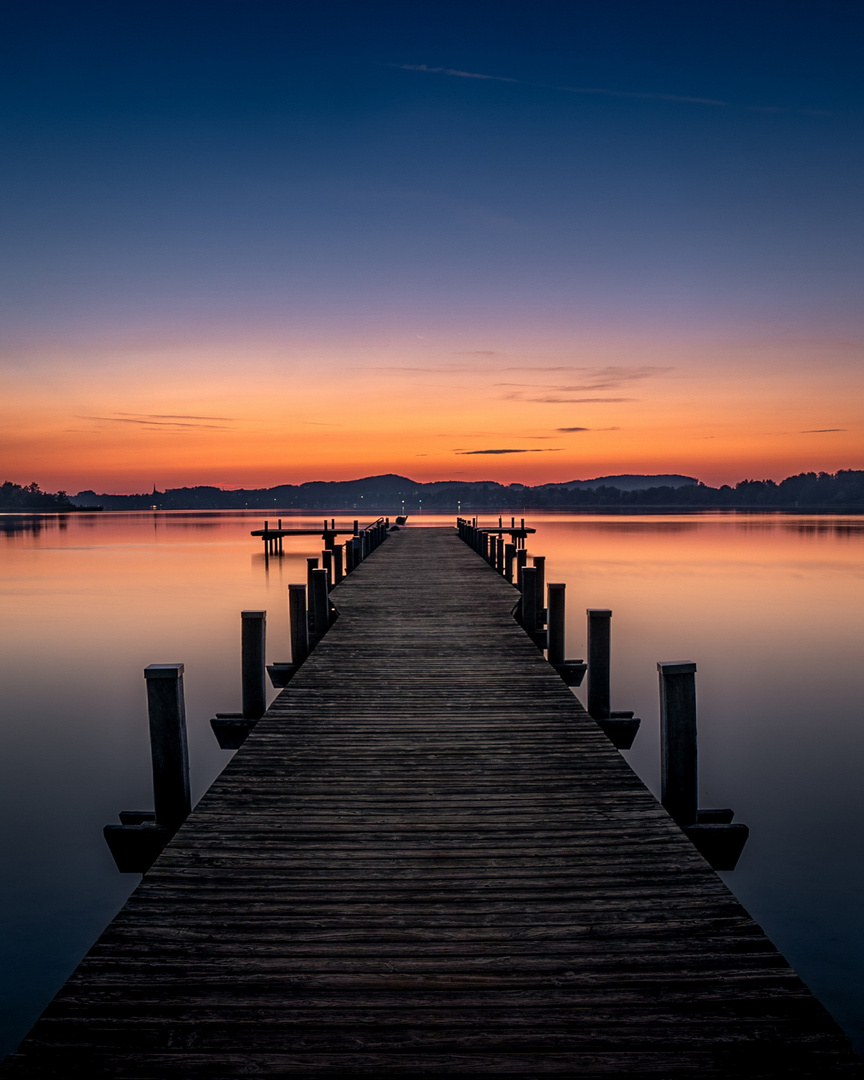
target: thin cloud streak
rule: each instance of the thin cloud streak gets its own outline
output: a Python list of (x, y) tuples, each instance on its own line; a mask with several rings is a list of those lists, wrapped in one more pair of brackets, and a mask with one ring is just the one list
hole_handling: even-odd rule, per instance
[(455, 450), (453, 452), (459, 455), (495, 455), (516, 454), (533, 453), (560, 452), (561, 448), (535, 448), (525, 449), (503, 448), (491, 448), (493, 449), (473, 450)]
[[(629, 99), (653, 100), (676, 103), (704, 105), (716, 108), (728, 108), (737, 106), (726, 100), (697, 96), (646, 91), (631, 91), (600, 87), (583, 87), (525, 82), (515, 78), (419, 64), (393, 64), (386, 65), (400, 70), (434, 74), (484, 81), (494, 81), (526, 86), (563, 93), (590, 96), (602, 96)], [(744, 104), (736, 107), (772, 112), (787, 112), (785, 108), (777, 106), (751, 105)], [(822, 112), (822, 110), (802, 110), (806, 112)]]
[(424, 64), (417, 65), (405, 64), (392, 64), (388, 66), (408, 71), (416, 71), (437, 74), (444, 74), (448, 76), (486, 81), (496, 81), (508, 83), (520, 83), (519, 79), (499, 76), (438, 67), (431, 67)]

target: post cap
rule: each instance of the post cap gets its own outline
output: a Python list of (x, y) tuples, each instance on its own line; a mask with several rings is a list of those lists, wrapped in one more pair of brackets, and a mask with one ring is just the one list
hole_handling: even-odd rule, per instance
[(612, 614), (611, 609), (587, 609), (587, 616), (595, 618), (611, 618)]
[(266, 610), (245, 610), (241, 612), (241, 619), (266, 619)]
[(547, 582), (547, 589), (556, 589), (566, 590), (566, 583), (551, 582)]
[(675, 675), (696, 673), (697, 667), (696, 662), (689, 662), (677, 661), (675, 662), (657, 662), (658, 671), (663, 675)]
[(184, 669), (184, 664), (180, 663), (172, 664), (152, 664), (147, 666), (144, 670), (144, 675), (145, 679), (176, 679), (183, 675)]

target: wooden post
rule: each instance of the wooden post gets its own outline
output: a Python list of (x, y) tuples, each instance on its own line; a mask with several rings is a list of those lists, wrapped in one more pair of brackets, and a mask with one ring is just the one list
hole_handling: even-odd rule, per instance
[(266, 710), (266, 670), (265, 655), (266, 611), (241, 611), (242, 705), (243, 717), (247, 719), (259, 719)]
[(532, 561), (534, 566), (537, 570), (537, 598), (538, 614), (543, 605), (546, 592), (545, 583), (545, 556), (534, 556)]
[(345, 573), (347, 574), (354, 570), (354, 549), (353, 540), (349, 540), (344, 543), (345, 559)]
[(309, 628), (311, 633), (315, 633), (316, 629), (314, 619), (314, 609), (312, 601), (312, 575), (314, 570), (318, 568), (319, 561), (317, 557), (307, 557), (307, 578), (306, 582), (307, 594), (307, 603), (309, 615)]
[(565, 593), (566, 585), (562, 583), (549, 583), (547, 587), (547, 657), (550, 664), (557, 665), (563, 664), (565, 660)]
[(322, 568), (328, 572), (328, 581), (333, 582), (333, 566), (332, 551), (328, 549), (322, 550)]
[(355, 519), (353, 523), (353, 533), (356, 537), (359, 531), (359, 520)]
[(698, 814), (697, 789), (697, 742), (695, 680), (696, 664), (692, 662), (658, 662), (661, 721), (661, 803), (681, 827), (695, 825)]
[(333, 573), (333, 578), (334, 584), (338, 584), (343, 579), (343, 549), (341, 545), (334, 545), (332, 551)]
[(527, 566), (527, 549), (517, 547), (516, 554), (516, 581), (519, 588), (521, 589), (521, 570)]
[(191, 810), (191, 802), (183, 680), (184, 664), (152, 664), (144, 669), (147, 691), (156, 823), (175, 830), (181, 825)]
[(514, 543), (505, 543), (504, 568), (504, 575), (507, 581), (512, 583), (514, 576), (514, 562), (516, 551)]
[(330, 624), (329, 595), (329, 575), (325, 569), (313, 569), (312, 574), (312, 590), (310, 596), (310, 606), (315, 635), (319, 637), (325, 634)]
[(521, 602), (522, 620), (522, 626), (529, 634), (533, 634), (537, 629), (538, 617), (536, 583), (537, 572), (536, 568), (523, 566), (520, 571), (519, 585), (522, 596)]
[(292, 663), (298, 667), (305, 661), (309, 653), (308, 623), (306, 607), (306, 586), (302, 584), (289, 584), (289, 610), (292, 656)]
[(610, 685), (611, 609), (588, 609), (588, 670), (589, 678), (587, 710), (594, 720), (608, 719), (610, 715)]

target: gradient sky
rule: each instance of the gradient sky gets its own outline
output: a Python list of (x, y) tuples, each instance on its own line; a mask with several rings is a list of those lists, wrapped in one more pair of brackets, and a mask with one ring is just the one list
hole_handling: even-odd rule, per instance
[(199, 483), (249, 487), (395, 471), (419, 480), (462, 478), (536, 483), (626, 472), (681, 472), (713, 483), (864, 466), (864, 137), (864, 8), (857, 0), (677, 2), (309, 3), (7, 0), (0, 13), (0, 376), (0, 478), (67, 490), (132, 491)]

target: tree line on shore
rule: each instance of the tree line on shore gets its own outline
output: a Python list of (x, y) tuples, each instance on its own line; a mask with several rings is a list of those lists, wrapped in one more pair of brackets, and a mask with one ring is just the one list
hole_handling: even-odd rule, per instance
[(392, 474), (349, 481), (313, 482), (262, 489), (225, 490), (211, 486), (186, 487), (133, 495), (117, 495), (84, 491), (70, 498), (65, 492), (45, 493), (36, 482), (24, 486), (7, 481), (0, 488), (0, 509), (7, 511), (71, 511), (97, 507), (107, 510), (186, 510), (209, 509), (315, 510), (384, 511), (414, 513), (419, 511), (567, 509), (679, 509), (864, 509), (864, 470), (841, 470), (835, 473), (804, 472), (777, 482), (770, 480), (748, 480), (716, 488), (685, 478), (685, 483), (650, 485), (651, 477), (641, 478), (646, 487), (617, 486), (614, 477), (595, 481), (529, 486), (488, 481), (441, 481), (423, 484)]

